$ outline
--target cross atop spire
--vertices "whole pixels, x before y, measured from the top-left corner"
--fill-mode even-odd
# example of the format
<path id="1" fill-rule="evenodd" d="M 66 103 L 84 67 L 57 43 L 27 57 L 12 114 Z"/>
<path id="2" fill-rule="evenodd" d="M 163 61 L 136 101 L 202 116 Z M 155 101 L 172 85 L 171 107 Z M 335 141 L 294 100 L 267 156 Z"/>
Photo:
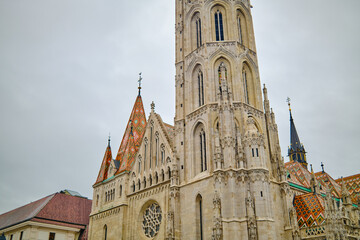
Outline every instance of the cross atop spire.
<path id="1" fill-rule="evenodd" d="M 141 93 L 141 88 L 142 78 L 143 80 L 142 76 L 142 72 L 139 73 L 139 78 L 138 82 L 139 86 L 138 85 L 139 93 L 139 97 Z"/>
<path id="2" fill-rule="evenodd" d="M 321 162 L 322 172 L 322 173 L 326 172 L 324 170 L 324 166 L 323 162 Z"/>

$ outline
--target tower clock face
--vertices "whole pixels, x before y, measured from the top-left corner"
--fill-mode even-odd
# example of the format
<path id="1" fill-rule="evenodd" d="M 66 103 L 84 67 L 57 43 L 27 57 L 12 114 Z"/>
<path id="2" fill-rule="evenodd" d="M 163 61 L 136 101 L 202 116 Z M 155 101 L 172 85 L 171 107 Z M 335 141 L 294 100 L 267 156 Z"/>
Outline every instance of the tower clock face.
<path id="1" fill-rule="evenodd" d="M 143 215 L 142 227 L 145 235 L 149 238 L 151 238 L 155 237 L 158 232 L 159 232 L 162 219 L 162 214 L 160 206 L 156 203 L 153 203 L 148 207 L 144 210 Z"/>

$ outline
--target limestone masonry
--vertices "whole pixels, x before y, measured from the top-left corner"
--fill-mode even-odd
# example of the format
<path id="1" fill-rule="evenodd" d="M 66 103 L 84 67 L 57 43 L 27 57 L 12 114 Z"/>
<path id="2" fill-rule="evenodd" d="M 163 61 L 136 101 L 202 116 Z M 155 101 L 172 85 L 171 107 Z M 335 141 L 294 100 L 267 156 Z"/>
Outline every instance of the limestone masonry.
<path id="1" fill-rule="evenodd" d="M 164 123 L 152 104 L 150 116 L 146 117 L 143 106 L 140 87 L 122 142 L 114 159 L 109 142 L 96 182 L 93 186 L 93 199 L 89 233 L 89 240 L 116 240 L 121 239 L 144 240 L 150 239 L 215 240 L 239 240 L 360 239 L 359 210 L 360 175 L 335 180 L 324 171 L 317 173 L 308 170 L 305 148 L 300 141 L 290 109 L 291 143 L 289 150 L 290 162 L 285 164 L 281 154 L 275 117 L 270 107 L 266 86 L 261 86 L 250 4 L 249 0 L 176 0 L 176 75 L 175 79 L 176 93 L 176 113 L 173 126 Z"/>

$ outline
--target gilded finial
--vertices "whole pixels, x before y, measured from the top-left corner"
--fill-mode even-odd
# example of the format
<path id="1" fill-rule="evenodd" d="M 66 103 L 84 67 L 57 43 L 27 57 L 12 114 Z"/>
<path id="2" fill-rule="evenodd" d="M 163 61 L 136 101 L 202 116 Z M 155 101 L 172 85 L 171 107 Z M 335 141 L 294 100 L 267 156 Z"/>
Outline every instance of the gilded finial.
<path id="1" fill-rule="evenodd" d="M 322 172 L 323 174 L 324 172 L 324 166 L 323 162 L 321 162 Z"/>
<path id="2" fill-rule="evenodd" d="M 139 86 L 138 85 L 139 92 L 139 96 L 141 92 L 141 88 L 142 78 L 143 80 L 142 76 L 142 72 L 139 73 L 139 78 L 138 82 Z"/>
<path id="3" fill-rule="evenodd" d="M 111 135 L 109 131 L 108 142 L 108 146 L 110 146 L 111 139 Z"/>

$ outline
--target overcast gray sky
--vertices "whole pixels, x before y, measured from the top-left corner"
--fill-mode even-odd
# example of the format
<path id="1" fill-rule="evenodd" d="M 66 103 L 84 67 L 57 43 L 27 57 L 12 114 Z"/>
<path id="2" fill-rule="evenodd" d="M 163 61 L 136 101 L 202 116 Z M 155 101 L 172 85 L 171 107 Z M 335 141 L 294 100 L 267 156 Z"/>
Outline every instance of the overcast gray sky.
<path id="1" fill-rule="evenodd" d="M 138 72 L 143 72 L 143 89 L 142 94 L 147 115 L 152 99 L 156 104 L 156 110 L 166 122 L 173 124 L 174 110 L 174 0 L 139 0 L 135 1 L 115 0 L 0 0 L 0 214 L 63 189 L 72 189 L 92 199 L 92 185 L 96 179 L 107 143 L 107 135 L 111 132 L 113 154 L 117 152 L 131 109 L 136 97 Z M 260 69 L 261 81 L 267 84 L 271 104 L 276 114 L 282 151 L 285 157 L 289 141 L 289 115 L 285 99 L 289 96 L 292 100 L 293 114 L 300 138 L 308 152 L 308 160 L 318 172 L 323 161 L 326 169 L 334 178 L 360 173 L 359 155 L 356 151 L 360 144 L 359 110 L 360 68 L 360 1 L 356 0 L 291 0 L 253 0 L 253 14 Z"/>

